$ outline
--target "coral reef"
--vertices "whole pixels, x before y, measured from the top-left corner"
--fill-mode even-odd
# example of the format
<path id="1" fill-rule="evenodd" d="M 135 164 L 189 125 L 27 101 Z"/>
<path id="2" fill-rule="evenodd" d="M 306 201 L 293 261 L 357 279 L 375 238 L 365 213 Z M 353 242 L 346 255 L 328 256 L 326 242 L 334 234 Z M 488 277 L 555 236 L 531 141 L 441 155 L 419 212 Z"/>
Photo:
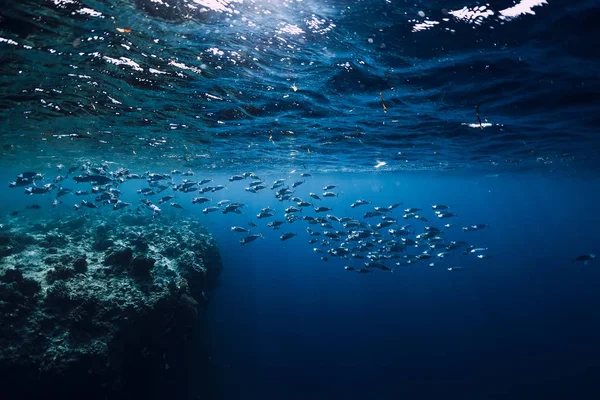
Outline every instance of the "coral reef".
<path id="1" fill-rule="evenodd" d="M 215 241 L 199 223 L 189 219 L 170 220 L 166 217 L 151 221 L 126 213 L 116 220 L 101 216 L 90 218 L 70 216 L 37 222 L 14 219 L 0 231 L 0 372 L 5 382 L 12 382 L 20 399 L 48 397 L 99 399 L 166 398 L 177 392 L 181 385 L 180 378 L 185 377 L 186 353 L 198 324 L 198 316 L 208 300 L 207 294 L 216 285 L 222 266 Z"/>

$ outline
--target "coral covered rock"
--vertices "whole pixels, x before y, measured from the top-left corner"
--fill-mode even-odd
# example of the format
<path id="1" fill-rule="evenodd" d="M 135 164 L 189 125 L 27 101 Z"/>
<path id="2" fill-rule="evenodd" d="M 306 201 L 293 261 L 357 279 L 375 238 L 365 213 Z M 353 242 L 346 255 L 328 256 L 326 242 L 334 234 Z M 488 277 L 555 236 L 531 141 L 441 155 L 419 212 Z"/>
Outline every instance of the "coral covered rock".
<path id="1" fill-rule="evenodd" d="M 180 219 L 176 224 L 160 221 L 146 222 L 142 231 L 139 227 L 140 218 L 133 216 L 123 219 L 130 224 L 115 224 L 98 216 L 98 221 L 90 221 L 77 217 L 47 222 L 36 231 L 27 226 L 14 225 L 0 237 L 0 249 L 17 248 L 0 259 L 0 344 L 0 376 L 15 387 L 22 388 L 21 399 L 46 397 L 68 399 L 74 398 L 122 400 L 136 398 L 154 399 L 168 398 L 182 386 L 179 377 L 184 368 L 198 315 L 206 301 L 206 293 L 214 287 L 222 267 L 215 241 L 200 224 L 192 220 Z M 97 249 L 99 236 L 111 246 L 104 250 Z M 186 250 L 181 250 L 177 243 L 185 243 Z M 181 371 L 175 375 L 168 375 L 171 371 Z M 34 232 L 31 237 L 23 231 Z"/>

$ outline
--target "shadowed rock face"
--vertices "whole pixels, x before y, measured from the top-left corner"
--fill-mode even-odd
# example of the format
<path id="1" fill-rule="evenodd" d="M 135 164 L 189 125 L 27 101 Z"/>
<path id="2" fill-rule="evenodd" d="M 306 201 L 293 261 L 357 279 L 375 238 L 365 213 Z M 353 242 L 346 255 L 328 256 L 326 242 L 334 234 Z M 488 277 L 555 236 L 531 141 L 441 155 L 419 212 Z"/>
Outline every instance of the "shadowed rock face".
<path id="1" fill-rule="evenodd" d="M 0 259 L 0 373 L 4 380 L 11 383 L 11 396 L 22 399 L 47 397 L 99 399 L 159 399 L 172 397 L 188 398 L 186 382 L 190 371 L 194 370 L 194 378 L 188 381 L 198 382 L 206 373 L 203 359 L 192 351 L 201 327 L 200 317 L 207 301 L 207 294 L 215 286 L 222 267 L 216 243 L 201 225 L 191 220 L 168 221 L 164 218 L 143 226 L 111 222 L 110 232 L 96 228 L 105 222 L 99 218 L 84 224 L 75 224 L 69 219 L 47 222 L 28 235 L 26 225 L 13 224 L 10 230 L 3 232 L 0 245 L 10 249 Z M 99 234 L 116 244 L 102 252 L 95 246 Z M 60 244 L 49 253 L 48 243 Z"/>

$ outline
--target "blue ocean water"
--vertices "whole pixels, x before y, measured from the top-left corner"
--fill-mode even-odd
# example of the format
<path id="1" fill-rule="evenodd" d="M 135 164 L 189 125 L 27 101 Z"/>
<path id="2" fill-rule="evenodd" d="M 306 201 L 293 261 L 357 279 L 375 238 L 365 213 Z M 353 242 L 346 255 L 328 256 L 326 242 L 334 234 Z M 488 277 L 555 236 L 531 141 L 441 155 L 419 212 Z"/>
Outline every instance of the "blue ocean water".
<path id="1" fill-rule="evenodd" d="M 455 176 L 416 174 L 361 176 L 346 175 L 318 176 L 306 190 L 334 181 L 344 188 L 344 195 L 332 202 L 334 210 L 352 215 L 346 198 L 370 197 L 384 204 L 402 200 L 407 204 L 433 204 L 442 199 L 460 214 L 446 235 L 489 248 L 490 259 L 482 260 L 458 253 L 449 260 L 437 261 L 432 269 L 425 263 L 362 276 L 343 270 L 341 266 L 361 264 L 333 257 L 324 263 L 303 237 L 281 243 L 271 231 L 265 234 L 266 240 L 238 250 L 226 226 L 217 221 L 219 243 L 231 250 L 224 254 L 225 269 L 221 287 L 215 292 L 212 308 L 214 359 L 222 372 L 222 398 L 258 397 L 319 398 L 339 397 L 424 398 L 556 398 L 576 393 L 597 394 L 594 383 L 598 373 L 598 347 L 596 341 L 600 321 L 595 312 L 599 302 L 595 283 L 600 275 L 596 267 L 573 262 L 572 253 L 583 253 L 598 246 L 593 232 L 600 218 L 594 212 L 599 180 L 573 180 L 550 178 L 534 174 L 515 177 Z M 462 225 L 484 221 L 491 226 L 479 232 L 459 232 Z M 462 265 L 466 270 L 449 273 L 447 266 Z"/>
<path id="2" fill-rule="evenodd" d="M 148 186 L 145 178 L 120 184 L 120 200 L 133 204 L 127 209 L 72 210 L 82 199 L 69 193 L 53 208 L 57 188 L 44 195 L 25 196 L 21 187 L 0 189 L 1 224 L 25 223 L 82 213 L 88 216 L 133 213 L 137 206 L 150 222 L 188 217 L 201 221 L 217 240 L 224 268 L 201 322 L 211 373 L 198 370 L 195 398 L 235 399 L 244 398 L 443 398 L 480 399 L 597 398 L 600 373 L 598 263 L 574 261 L 584 254 L 598 254 L 600 144 L 598 138 L 600 88 L 598 47 L 600 4 L 592 0 L 451 1 L 337 0 L 139 0 L 131 1 L 28 0 L 0 3 L 0 178 L 7 183 L 26 170 L 44 173 L 44 184 L 74 165 L 106 166 L 107 172 L 126 167 L 136 174 L 194 170 L 194 180 L 204 178 L 227 188 L 204 194 L 173 191 L 146 197 L 135 192 Z M 375 232 L 358 254 L 377 256 L 394 272 L 365 267 L 366 258 L 334 256 L 330 251 L 343 246 L 357 249 L 352 230 L 329 218 L 333 228 L 310 225 L 302 216 L 352 218 L 364 223 L 359 230 Z M 412 240 L 429 226 L 440 229 L 443 245 L 466 242 L 442 258 L 434 240 L 418 239 L 419 246 L 390 250 L 400 239 L 388 231 L 407 224 Z M 292 223 L 284 219 L 285 208 L 297 204 L 291 200 L 279 201 L 270 187 L 276 179 L 285 179 L 284 188 L 303 180 L 291 195 L 312 203 Z M 375 229 L 382 217 L 364 218 L 364 213 L 402 201 L 402 205 L 386 213 L 397 219 L 390 227 Z M 155 219 L 139 200 L 156 201 L 167 193 L 185 209 L 164 206 Z M 242 214 L 201 211 L 224 199 L 244 203 Z M 230 182 L 229 176 L 254 171 L 267 187 L 253 194 L 245 189 L 253 179 Z M 241 246 L 245 234 L 230 231 L 237 225 L 264 236 Z M 443 203 L 456 216 L 440 219 L 431 207 Z M 341 230 L 340 239 L 322 245 L 324 231 Z M 90 188 L 69 178 L 56 185 L 76 190 Z M 337 197 L 314 200 L 308 193 L 321 197 L 330 183 Z M 264 206 L 275 209 L 274 217 L 255 218 Z M 192 205 L 192 197 L 210 197 L 206 204 Z M 273 220 L 286 221 L 277 231 L 266 224 Z M 421 221 L 403 209 L 417 207 Z M 324 205 L 333 210 L 317 214 L 313 207 Z M 279 237 L 288 231 L 297 235 L 284 241 Z M 168 178 L 178 184 L 184 178 L 174 174 Z M 423 251 L 432 258 L 413 261 Z M 361 198 L 371 204 L 350 206 Z M 39 211 L 25 208 L 39 203 Z M 311 237 L 306 229 L 322 233 Z"/>

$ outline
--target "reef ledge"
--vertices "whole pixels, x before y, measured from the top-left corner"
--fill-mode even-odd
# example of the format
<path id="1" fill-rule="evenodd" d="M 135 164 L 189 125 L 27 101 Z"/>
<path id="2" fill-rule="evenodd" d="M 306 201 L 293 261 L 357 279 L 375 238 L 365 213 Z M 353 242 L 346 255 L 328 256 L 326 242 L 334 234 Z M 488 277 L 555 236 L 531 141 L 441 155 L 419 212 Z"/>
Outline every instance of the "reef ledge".
<path id="1" fill-rule="evenodd" d="M 200 223 L 192 219 L 163 217 L 155 219 L 132 214 L 116 215 L 66 216 L 34 220 L 17 217 L 0 223 L 0 372 L 7 398 L 116 399 L 154 399 L 171 397 L 186 398 L 191 385 L 199 386 L 208 375 L 201 375 L 206 362 L 198 360 L 202 339 L 202 317 L 211 290 L 217 285 L 222 266 L 216 241 Z M 189 382 L 191 369 L 196 382 Z"/>

